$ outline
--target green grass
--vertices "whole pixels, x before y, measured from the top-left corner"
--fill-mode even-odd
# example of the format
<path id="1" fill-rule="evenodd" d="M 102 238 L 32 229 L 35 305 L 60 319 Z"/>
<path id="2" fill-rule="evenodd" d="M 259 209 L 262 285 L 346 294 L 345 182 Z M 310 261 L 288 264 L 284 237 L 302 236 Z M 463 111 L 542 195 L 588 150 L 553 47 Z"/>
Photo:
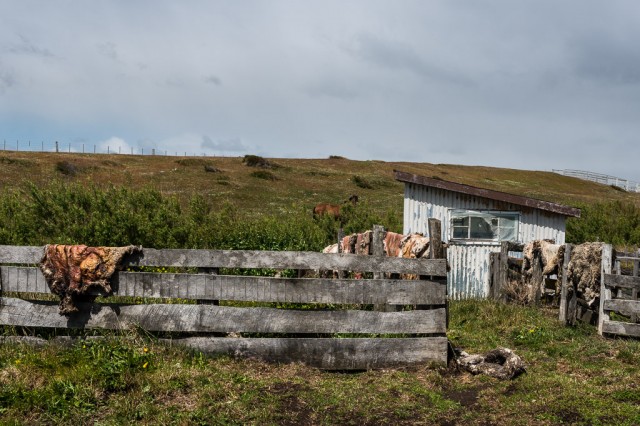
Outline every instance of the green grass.
<path id="1" fill-rule="evenodd" d="M 36 347 L 12 343 L 0 344 L 0 409 L 3 424 L 63 423 L 80 424 L 119 424 L 136 422 L 147 424 L 458 424 L 602 424 L 631 425 L 640 423 L 640 341 L 600 338 L 591 326 L 563 327 L 558 323 L 556 310 L 519 307 L 484 301 L 460 301 L 451 303 L 449 336 L 453 344 L 471 353 L 479 353 L 500 345 L 512 348 L 527 364 L 527 373 L 512 381 L 503 382 L 484 376 L 473 376 L 452 368 L 431 369 L 426 366 L 416 368 L 349 373 L 325 372 L 298 364 L 274 365 L 255 360 L 237 360 L 226 357 L 215 358 L 158 343 L 150 337 L 132 332 L 97 340 L 80 341 L 69 347 L 50 345 Z"/>

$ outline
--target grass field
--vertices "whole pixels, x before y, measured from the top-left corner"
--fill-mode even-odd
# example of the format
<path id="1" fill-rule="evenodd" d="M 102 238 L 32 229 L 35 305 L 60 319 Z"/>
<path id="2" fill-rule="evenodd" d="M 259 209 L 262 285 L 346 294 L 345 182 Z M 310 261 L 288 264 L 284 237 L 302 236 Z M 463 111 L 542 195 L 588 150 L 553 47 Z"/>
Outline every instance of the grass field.
<path id="1" fill-rule="evenodd" d="M 0 410 L 3 424 L 150 424 L 347 424 L 526 425 L 585 424 L 640 425 L 640 341 L 600 338 L 592 326 L 562 327 L 557 320 L 557 310 L 509 306 L 486 301 L 452 302 L 449 336 L 453 344 L 475 354 L 500 346 L 512 347 L 527 363 L 527 373 L 512 381 L 502 381 L 484 376 L 472 376 L 453 367 L 436 369 L 425 367 L 406 369 L 345 373 L 321 371 L 301 365 L 273 365 L 255 360 L 236 360 L 228 358 L 209 358 L 158 343 L 143 335 L 128 333 L 115 338 L 80 342 L 69 348 L 46 346 L 38 348 L 14 343 L 0 344 Z"/>

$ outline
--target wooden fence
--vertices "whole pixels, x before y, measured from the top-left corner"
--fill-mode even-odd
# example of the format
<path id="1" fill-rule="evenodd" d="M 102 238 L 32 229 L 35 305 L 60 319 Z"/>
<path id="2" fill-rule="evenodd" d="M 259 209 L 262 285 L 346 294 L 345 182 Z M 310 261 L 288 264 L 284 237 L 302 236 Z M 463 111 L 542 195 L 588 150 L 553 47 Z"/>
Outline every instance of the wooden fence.
<path id="1" fill-rule="evenodd" d="M 611 246 L 606 246 L 603 250 L 603 256 L 600 305 L 599 314 L 598 331 L 600 335 L 607 334 L 640 337 L 640 325 L 638 321 L 640 314 L 640 302 L 637 297 L 640 289 L 639 267 L 640 257 L 620 256 L 615 259 L 615 271 L 612 271 L 611 252 Z M 622 275 L 621 263 L 632 264 L 630 269 L 631 275 Z"/>
<path id="2" fill-rule="evenodd" d="M 0 246 L 0 324 L 29 328 L 90 329 L 120 330 L 139 327 L 149 332 L 175 333 L 173 342 L 207 353 L 259 358 L 277 362 L 302 362 L 319 368 L 344 370 L 382 368 L 432 362 L 447 363 L 447 338 L 446 277 L 446 263 L 445 259 L 410 259 L 308 252 L 183 250 L 143 249 L 140 254 L 125 259 L 124 268 L 149 267 L 191 268 L 195 273 L 119 272 L 112 277 L 113 298 L 82 305 L 79 313 L 69 318 L 59 315 L 57 301 L 36 300 L 51 292 L 36 265 L 44 252 L 42 247 Z M 256 276 L 218 275 L 220 268 L 364 271 L 376 274 L 374 279 L 281 278 Z M 417 274 L 422 280 L 384 279 L 380 273 Z M 402 305 L 404 310 L 388 312 L 370 309 L 374 305 Z M 224 337 L 228 333 L 241 333 L 250 337 Z"/>

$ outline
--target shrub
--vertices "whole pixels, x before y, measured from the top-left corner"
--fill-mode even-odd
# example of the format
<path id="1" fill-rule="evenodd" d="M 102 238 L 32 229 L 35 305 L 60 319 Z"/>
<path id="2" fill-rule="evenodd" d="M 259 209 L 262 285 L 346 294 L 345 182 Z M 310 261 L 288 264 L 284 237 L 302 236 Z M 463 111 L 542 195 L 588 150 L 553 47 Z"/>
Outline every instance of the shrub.
<path id="1" fill-rule="evenodd" d="M 253 177 L 261 179 L 274 181 L 279 179 L 274 175 L 274 174 L 268 171 L 264 170 L 258 170 L 260 171 L 255 171 L 250 174 Z"/>
<path id="2" fill-rule="evenodd" d="M 76 176 L 80 170 L 79 166 L 71 162 L 64 160 L 66 161 L 58 161 L 56 164 L 56 170 L 61 173 L 68 176 Z"/>
<path id="3" fill-rule="evenodd" d="M 33 161 L 27 159 L 19 158 L 11 158 L 3 156 L 1 157 L 0 158 L 0 164 L 14 165 L 27 166 L 31 166 L 33 163 Z"/>
<path id="4" fill-rule="evenodd" d="M 373 185 L 366 179 L 358 175 L 354 175 L 352 179 L 355 185 L 361 188 L 366 189 L 373 189 Z"/>
<path id="5" fill-rule="evenodd" d="M 331 155 L 330 154 L 329 159 L 337 160 L 341 160 L 346 159 L 345 157 L 337 155 Z"/>
<path id="6" fill-rule="evenodd" d="M 249 167 L 270 168 L 279 168 L 280 166 L 260 156 L 254 155 L 245 155 L 243 159 L 243 163 Z"/>
<path id="7" fill-rule="evenodd" d="M 591 205 L 581 205 L 581 218 L 568 218 L 567 223 L 566 238 L 567 242 L 579 244 L 588 241 L 601 241 L 617 245 L 629 245 L 636 246 L 640 245 L 640 208 L 629 202 L 614 201 L 605 203 L 598 203 Z"/>
<path id="8" fill-rule="evenodd" d="M 183 158 L 185 159 L 181 159 L 174 161 L 178 164 L 184 166 L 205 166 L 211 165 L 211 162 L 208 160 L 200 158 Z"/>

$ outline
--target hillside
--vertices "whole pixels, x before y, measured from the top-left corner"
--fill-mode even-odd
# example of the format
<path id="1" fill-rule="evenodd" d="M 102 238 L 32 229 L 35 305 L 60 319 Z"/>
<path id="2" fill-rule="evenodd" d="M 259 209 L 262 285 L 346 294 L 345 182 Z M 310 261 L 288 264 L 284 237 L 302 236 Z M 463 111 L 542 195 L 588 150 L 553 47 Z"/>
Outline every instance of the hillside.
<path id="1" fill-rule="evenodd" d="M 357 194 L 376 211 L 402 211 L 403 184 L 394 180 L 393 173 L 395 169 L 481 187 L 569 205 L 590 204 L 599 201 L 625 200 L 640 205 L 640 195 L 611 187 L 549 172 L 494 168 L 490 167 L 421 163 L 373 161 L 357 161 L 340 158 L 318 159 L 268 159 L 273 168 L 250 167 L 244 164 L 241 157 L 186 157 L 24 152 L 0 152 L 0 188 L 17 188 L 30 180 L 38 185 L 55 180 L 59 180 L 132 187 L 151 187 L 167 194 L 177 194 L 181 199 L 195 192 L 206 196 L 214 203 L 230 202 L 243 211 L 251 213 L 287 211 L 292 205 L 301 205 L 310 210 L 318 202 L 338 203 L 345 200 L 352 194 Z"/>

